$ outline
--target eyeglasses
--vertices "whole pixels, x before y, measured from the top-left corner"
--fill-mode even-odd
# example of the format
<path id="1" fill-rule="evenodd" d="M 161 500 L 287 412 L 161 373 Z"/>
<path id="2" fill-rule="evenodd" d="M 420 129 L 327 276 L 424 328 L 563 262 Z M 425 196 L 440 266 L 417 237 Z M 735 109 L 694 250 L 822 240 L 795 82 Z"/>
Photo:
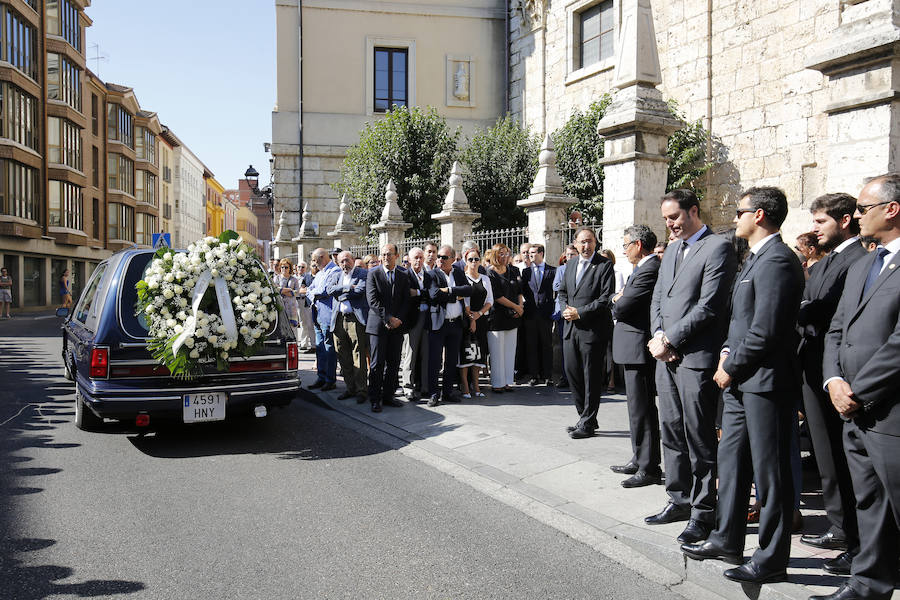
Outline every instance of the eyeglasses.
<path id="1" fill-rule="evenodd" d="M 466 260 L 469 262 L 479 262 L 481 258 L 477 257 L 470 257 Z"/>
<path id="2" fill-rule="evenodd" d="M 446 255 L 439 255 L 441 254 L 437 255 L 437 259 L 444 260 L 450 260 L 451 257 Z"/>
<path id="3" fill-rule="evenodd" d="M 627 251 L 627 250 L 632 244 L 636 243 L 637 240 L 634 240 L 627 243 L 623 244 L 622 248 Z"/>
<path id="4" fill-rule="evenodd" d="M 885 201 L 866 205 L 857 203 L 856 208 L 860 215 L 865 215 L 870 209 L 874 207 L 891 203 L 894 200 L 888 200 L 890 201 Z"/>
<path id="5" fill-rule="evenodd" d="M 283 269 L 290 269 L 291 267 L 287 265 L 281 265 L 280 268 Z"/>
<path id="6" fill-rule="evenodd" d="M 758 209 L 746 208 L 737 208 L 735 212 L 735 216 L 739 219 L 743 214 L 755 212 Z"/>

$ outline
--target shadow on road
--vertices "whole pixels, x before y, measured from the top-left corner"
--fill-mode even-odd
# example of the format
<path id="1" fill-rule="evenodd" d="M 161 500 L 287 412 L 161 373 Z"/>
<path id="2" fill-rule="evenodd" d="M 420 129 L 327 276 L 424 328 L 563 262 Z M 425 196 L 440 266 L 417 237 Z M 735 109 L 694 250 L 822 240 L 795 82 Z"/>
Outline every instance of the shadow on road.
<path id="1" fill-rule="evenodd" d="M 47 462 L 53 451 L 77 448 L 81 444 L 58 442 L 52 433 L 70 421 L 73 414 L 71 386 L 63 380 L 58 358 L 59 346 L 51 338 L 59 336 L 58 323 L 53 319 L 30 319 L 28 323 L 18 323 L 19 328 L 27 327 L 26 337 L 0 337 L 0 463 L 0 598 L 19 600 L 35 600 L 62 595 L 82 597 L 97 597 L 133 593 L 147 587 L 141 582 L 114 580 L 90 580 L 79 582 L 60 582 L 78 576 L 74 568 L 57 564 L 42 564 L 42 551 L 58 544 L 56 540 L 29 536 L 29 524 L 35 520 L 24 510 L 32 495 L 44 493 L 43 478 L 63 471 L 58 466 Z M 7 336 L 11 328 L 8 320 L 0 330 L 0 335 Z"/>

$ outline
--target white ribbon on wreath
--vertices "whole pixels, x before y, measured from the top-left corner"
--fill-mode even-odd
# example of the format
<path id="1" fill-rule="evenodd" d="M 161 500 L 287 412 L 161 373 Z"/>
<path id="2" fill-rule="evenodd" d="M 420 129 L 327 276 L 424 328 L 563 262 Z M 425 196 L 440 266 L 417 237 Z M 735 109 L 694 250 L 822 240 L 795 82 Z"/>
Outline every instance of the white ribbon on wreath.
<path id="1" fill-rule="evenodd" d="M 211 271 L 205 271 L 198 278 L 193 290 L 191 307 L 193 312 L 185 321 L 183 332 L 176 338 L 172 345 L 173 355 L 176 355 L 187 338 L 194 335 L 197 322 L 197 313 L 203 297 L 211 282 L 213 282 L 219 309 L 219 313 L 224 325 L 226 339 L 230 342 L 236 341 L 238 334 L 237 326 L 227 282 L 220 276 L 213 276 Z"/>

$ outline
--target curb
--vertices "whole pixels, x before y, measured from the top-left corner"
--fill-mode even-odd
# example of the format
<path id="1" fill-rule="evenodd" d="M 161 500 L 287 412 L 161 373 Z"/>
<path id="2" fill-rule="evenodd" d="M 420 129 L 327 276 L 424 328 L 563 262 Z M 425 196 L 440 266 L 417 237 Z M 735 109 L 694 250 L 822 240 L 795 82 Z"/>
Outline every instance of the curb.
<path id="1" fill-rule="evenodd" d="M 303 398 L 325 409 L 341 415 L 345 425 L 361 424 L 356 430 L 375 429 L 379 438 L 387 437 L 393 440 L 389 445 L 409 457 L 429 465 L 489 496 L 577 540 L 644 577 L 686 598 L 705 600 L 721 599 L 742 600 L 749 598 L 764 600 L 806 600 L 811 592 L 803 586 L 793 583 L 757 585 L 734 585 L 723 578 L 722 572 L 731 566 L 719 561 L 694 561 L 686 558 L 672 541 L 671 536 L 644 529 L 618 520 L 560 497 L 543 488 L 525 483 L 515 476 L 462 455 L 454 450 L 429 441 L 415 433 L 368 416 L 365 412 L 342 406 L 328 393 L 317 393 L 304 389 L 300 391 Z"/>

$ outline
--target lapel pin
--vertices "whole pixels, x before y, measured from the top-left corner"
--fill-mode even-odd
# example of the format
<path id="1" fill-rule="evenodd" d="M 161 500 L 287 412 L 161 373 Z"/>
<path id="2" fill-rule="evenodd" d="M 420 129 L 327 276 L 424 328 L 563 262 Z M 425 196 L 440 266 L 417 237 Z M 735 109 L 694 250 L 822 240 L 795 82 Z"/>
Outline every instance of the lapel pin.
<path id="1" fill-rule="evenodd" d="M 889 269 L 894 269 L 896 265 L 894 264 L 889 264 Z"/>

